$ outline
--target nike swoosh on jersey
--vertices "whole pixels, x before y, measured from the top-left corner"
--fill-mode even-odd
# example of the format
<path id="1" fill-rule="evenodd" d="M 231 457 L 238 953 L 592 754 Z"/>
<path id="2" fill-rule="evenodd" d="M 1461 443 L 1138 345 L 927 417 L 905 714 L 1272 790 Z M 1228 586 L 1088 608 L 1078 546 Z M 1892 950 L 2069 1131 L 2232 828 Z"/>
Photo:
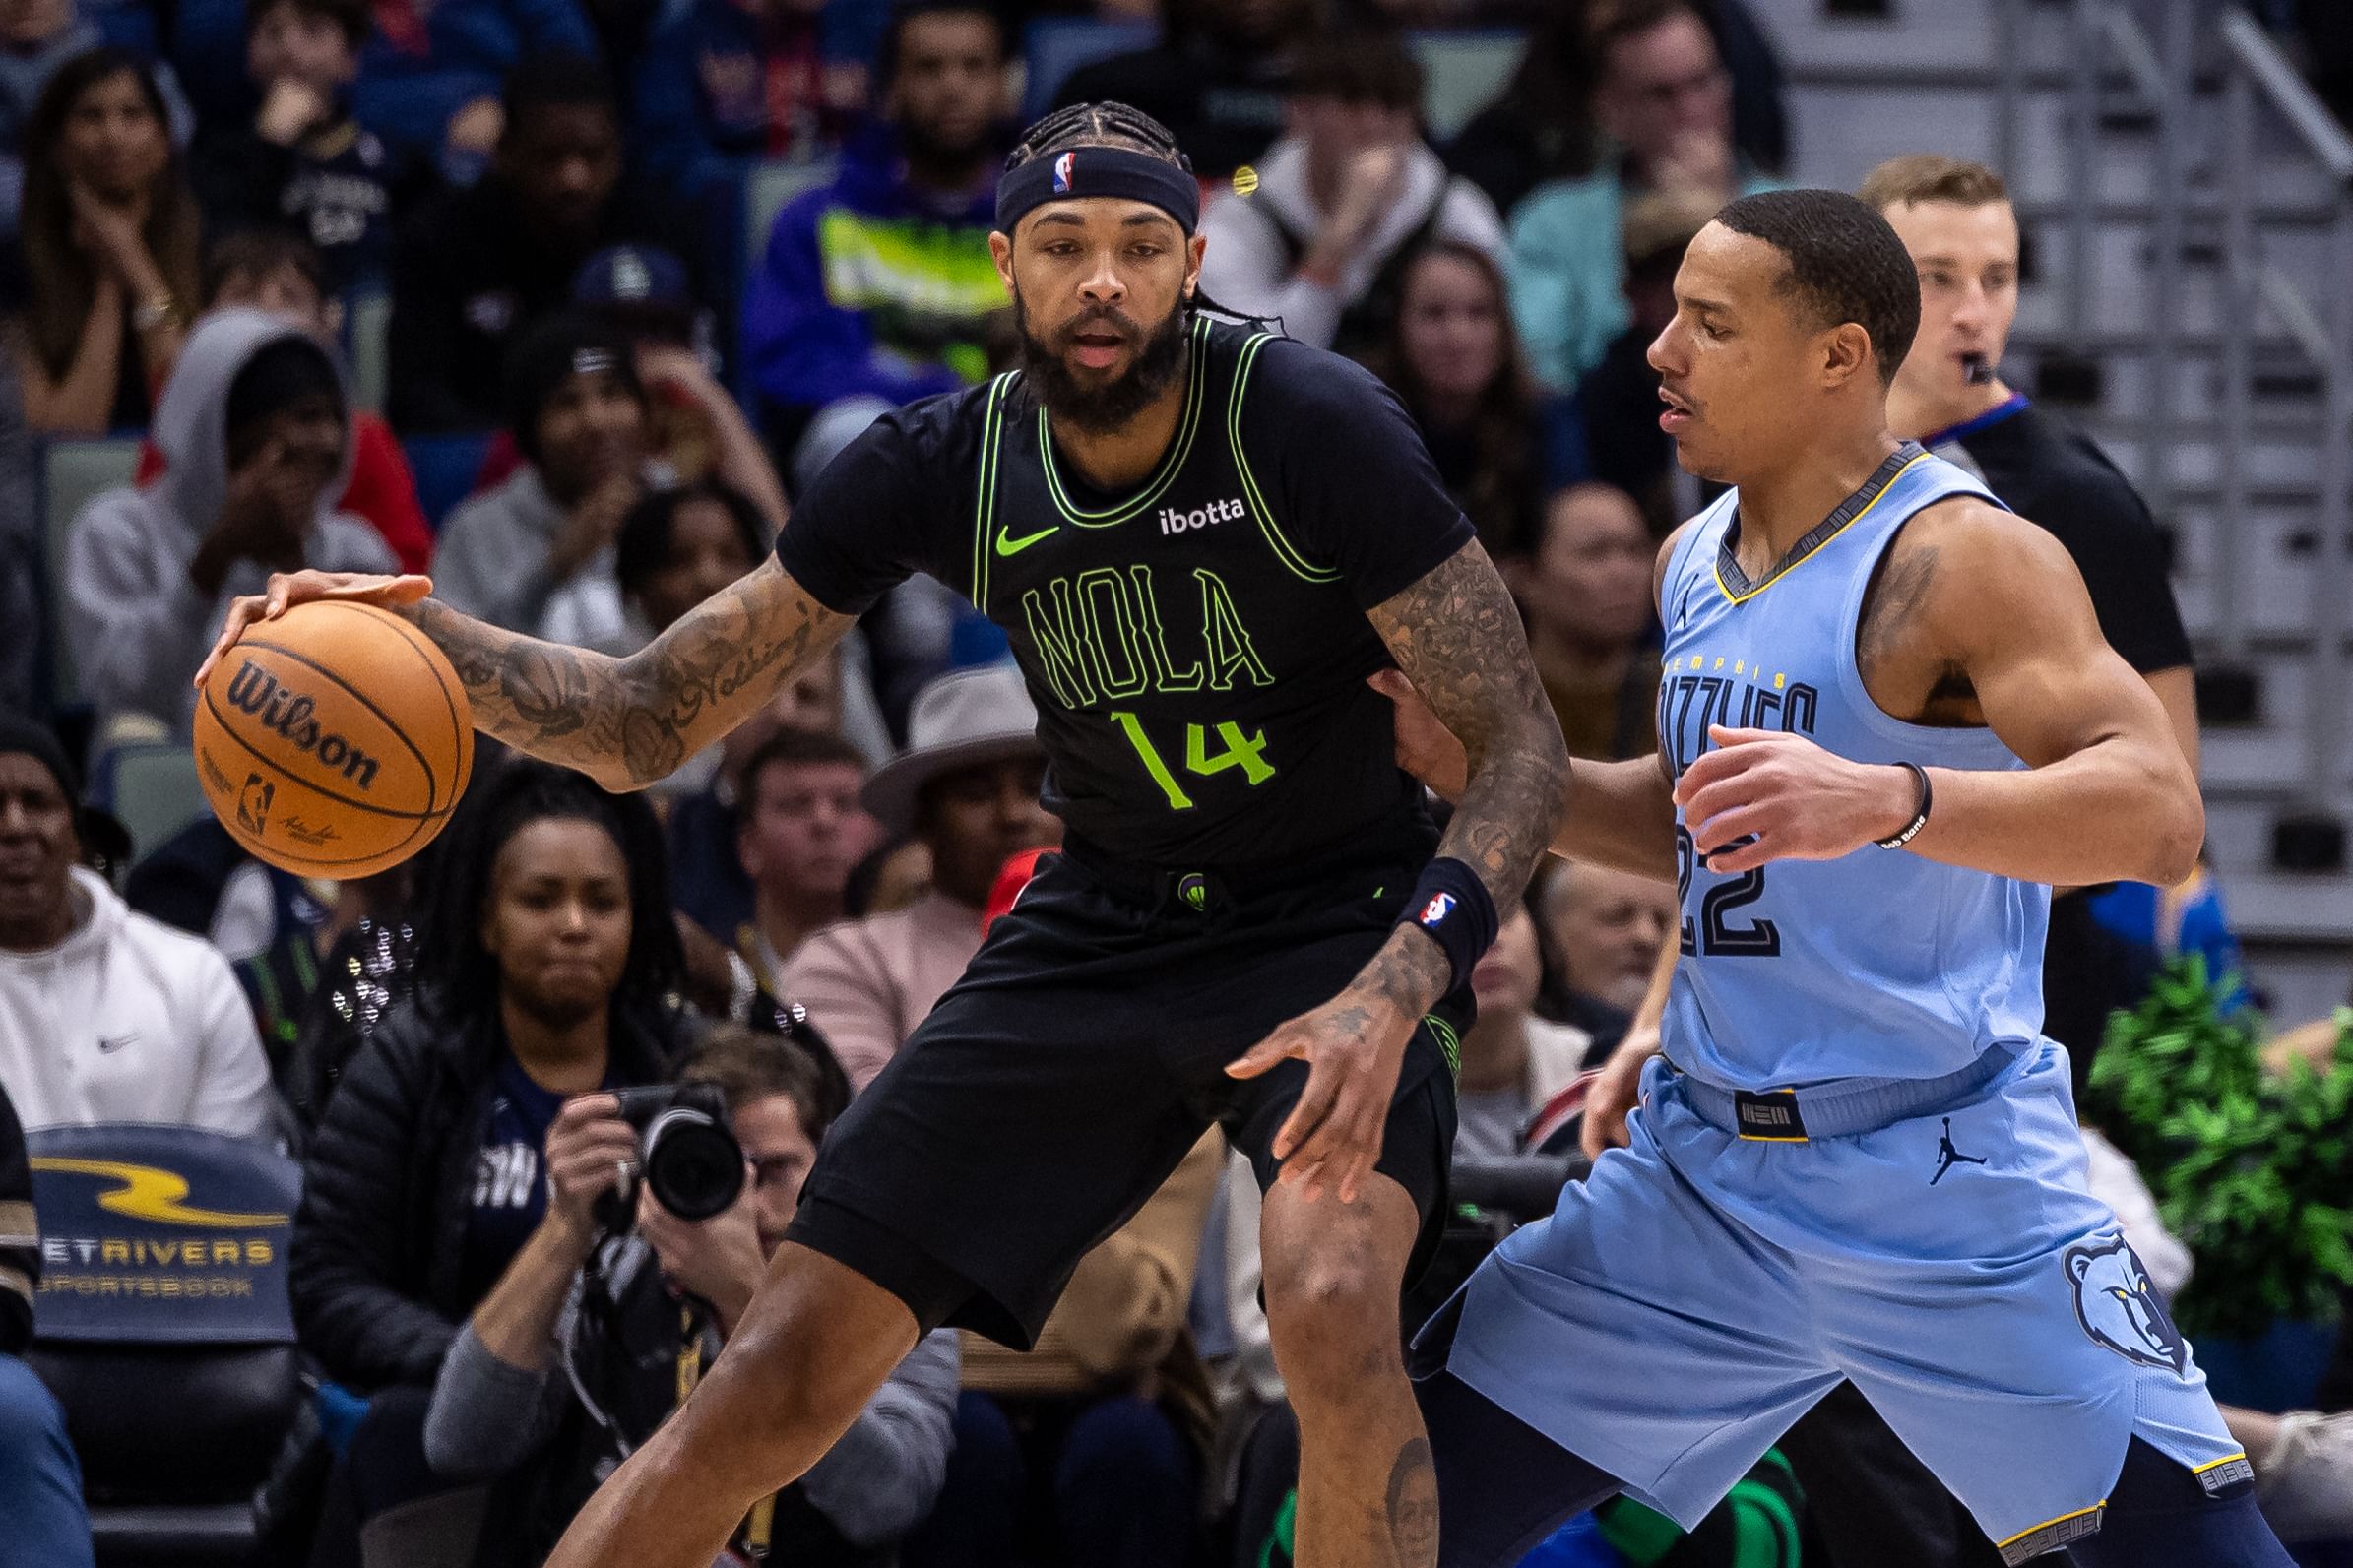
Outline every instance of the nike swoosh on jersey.
<path id="1" fill-rule="evenodd" d="M 1001 557 L 1010 557 L 1058 532 L 1058 525 L 1017 539 L 1009 538 L 1006 528 L 1001 525 L 995 539 L 995 551 Z"/>

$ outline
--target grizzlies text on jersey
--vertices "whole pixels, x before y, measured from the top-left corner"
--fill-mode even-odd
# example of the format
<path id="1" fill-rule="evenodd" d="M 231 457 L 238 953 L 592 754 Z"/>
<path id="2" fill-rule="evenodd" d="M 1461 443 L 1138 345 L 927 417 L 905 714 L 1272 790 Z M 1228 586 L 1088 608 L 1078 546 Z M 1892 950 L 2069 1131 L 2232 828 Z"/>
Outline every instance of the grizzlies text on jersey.
<path id="1" fill-rule="evenodd" d="M 1832 862 L 1779 861 L 1728 877 L 1699 864 L 1679 809 L 1677 836 L 1682 949 L 1663 1034 L 1677 1066 L 1721 1089 L 1770 1091 L 1842 1078 L 1937 1078 L 1969 1065 L 1989 1044 L 2036 1039 L 2042 1021 L 2040 979 L 2049 902 L 2048 889 L 1868 846 Z M 1662 752 L 1677 777 L 1706 748 L 1709 725 L 1785 729 L 1855 761 L 1998 771 L 2024 766 L 1989 729 L 1915 725 L 1886 715 L 1866 690 L 1856 652 L 1858 622 L 1875 567 L 1909 517 L 1955 494 L 1992 498 L 1962 471 L 1907 443 L 1862 488 L 1796 546 L 1776 573 L 1755 585 L 1743 580 L 1728 542 L 1737 523 L 1737 491 L 1702 513 L 1676 546 L 1661 587 L 1666 635 L 1658 716 Z"/>
<path id="2" fill-rule="evenodd" d="M 927 571 L 962 592 L 1007 633 L 1036 704 L 1049 764 L 1046 800 L 1088 845 L 1137 864 L 1209 868 L 1298 863 L 1409 836 L 1423 819 L 1420 788 L 1393 767 L 1390 707 L 1364 680 L 1389 659 L 1364 611 L 1412 585 L 1473 537 L 1400 405 L 1372 376 L 1341 358 L 1263 333 L 1197 320 L 1191 325 L 1188 381 L 1175 439 L 1154 472 L 1124 495 L 1097 494 L 1071 468 L 1018 372 L 886 415 L 830 467 L 796 507 L 776 547 L 787 573 L 829 607 L 856 613 L 912 571 Z"/>

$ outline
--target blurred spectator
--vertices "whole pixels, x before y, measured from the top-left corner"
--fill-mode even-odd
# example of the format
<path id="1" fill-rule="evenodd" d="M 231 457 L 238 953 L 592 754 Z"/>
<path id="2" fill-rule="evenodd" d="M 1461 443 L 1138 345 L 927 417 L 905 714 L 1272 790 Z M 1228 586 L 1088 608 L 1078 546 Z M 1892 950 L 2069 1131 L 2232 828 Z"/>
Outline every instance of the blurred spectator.
<path id="1" fill-rule="evenodd" d="M 870 689 L 850 657 L 857 633 L 782 685 L 771 700 L 718 743 L 716 765 L 707 785 L 674 798 L 666 825 L 677 909 L 704 931 L 736 950 L 754 918 L 756 893 L 740 857 L 738 823 L 745 765 L 758 750 L 781 731 L 794 730 L 837 736 L 847 741 L 866 769 L 888 759 L 893 749 Z M 680 772 L 702 766 L 692 758 Z"/>
<path id="2" fill-rule="evenodd" d="M 24 146 L 28 123 L 48 81 L 66 61 L 108 42 L 100 27 L 81 13 L 74 0 L 13 0 L 0 10 L 0 239 L 13 240 L 17 233 L 25 187 Z M 168 66 L 155 65 L 156 84 L 165 99 L 174 142 L 184 142 L 192 119 Z"/>
<path id="3" fill-rule="evenodd" d="M 1673 282 L 1690 240 L 1712 218 L 1719 205 L 1705 191 L 1645 192 L 1626 203 L 1623 229 L 1627 324 L 1577 389 L 1577 400 L 1594 476 L 1633 495 L 1660 533 L 1696 508 L 1696 496 L 1679 497 L 1676 485 L 1690 482 L 1678 466 L 1673 440 L 1660 427 L 1660 376 L 1648 363 L 1648 346 L 1675 316 Z"/>
<path id="4" fill-rule="evenodd" d="M 1005 34 L 993 13 L 970 0 L 921 0 L 894 16 L 883 60 L 880 128 L 855 142 L 833 181 L 795 199 L 779 215 L 744 304 L 744 336 L 752 376 L 794 425 L 844 398 L 868 396 L 896 405 L 984 380 L 989 370 L 988 337 L 1005 330 L 1006 297 L 988 248 L 1007 70 Z"/>
<path id="5" fill-rule="evenodd" d="M 1557 861 L 1540 878 L 1535 899 L 1541 939 L 1558 980 L 1558 993 L 1543 999 L 1546 1015 L 1578 1027 L 1592 1038 L 1595 1063 L 1618 1044 L 1647 991 L 1663 946 L 1675 937 L 1679 920 L 1674 886 L 1612 868 L 1570 861 Z"/>
<path id="6" fill-rule="evenodd" d="M 1452 239 L 1432 239 L 1422 242 L 1398 269 L 1398 311 L 1373 366 L 1413 414 L 1445 485 L 1471 520 L 1488 554 L 1499 560 L 1530 553 L 1540 531 L 1541 435 L 1534 395 L 1509 319 L 1505 277 L 1487 250 Z"/>
<path id="7" fill-rule="evenodd" d="M 269 1072 L 249 1010 L 225 960 L 206 943 L 130 911 L 103 879 L 76 864 L 80 852 L 78 782 L 63 750 L 47 730 L 21 720 L 0 719 L 0 1079 L 26 1125 L 153 1122 L 182 1124 L 245 1138 L 263 1133 L 271 1117 Z"/>
<path id="8" fill-rule="evenodd" d="M 777 993 L 803 1005 L 831 1043 L 856 1089 L 862 1091 L 965 968 L 982 945 L 984 909 L 999 870 L 1017 851 L 1059 843 L 1059 824 L 1039 801 L 1046 760 L 1036 737 L 1037 717 L 1018 669 L 1006 664 L 944 675 L 919 695 L 911 720 L 909 748 L 867 780 L 860 798 L 888 832 L 911 835 L 928 849 L 931 888 L 906 909 L 834 924 L 812 935 L 782 967 Z"/>
<path id="9" fill-rule="evenodd" d="M 1597 157 L 1597 134 L 1591 123 L 1586 42 L 1588 0 L 1561 0 L 1548 7 L 1529 34 L 1520 61 L 1499 94 L 1464 125 L 1446 149 L 1447 165 L 1479 186 L 1499 213 L 1509 214 L 1542 182 L 1588 173 Z"/>
<path id="10" fill-rule="evenodd" d="M 564 305 L 586 261 L 615 244 L 663 245 L 681 255 L 693 280 L 700 250 L 688 241 L 693 225 L 677 215 L 621 187 L 623 148 L 617 99 L 602 68 L 583 56 L 560 54 L 529 58 L 507 79 L 504 125 L 489 173 L 469 188 L 438 190 L 396 224 L 388 415 L 403 433 L 490 428 L 499 422 L 501 372 L 509 346 L 541 318 Z M 467 8 L 453 0 L 435 9 L 435 21 Z"/>
<path id="11" fill-rule="evenodd" d="M 389 249 L 392 173 L 389 157 L 378 137 L 356 124 L 348 96 L 371 24 L 370 0 L 256 0 L 246 8 L 246 67 L 261 103 L 251 122 L 217 125 L 194 145 L 193 175 L 210 223 L 217 229 L 286 228 L 315 246 L 328 292 L 341 297 L 358 283 L 381 282 Z"/>
<path id="12" fill-rule="evenodd" d="M 599 585 L 594 601 L 610 612 L 604 624 L 589 625 L 576 613 L 570 631 L 593 644 L 620 636 L 617 595 L 611 589 L 613 544 L 623 518 L 649 489 L 667 487 L 673 475 L 648 454 L 649 403 L 631 345 L 617 333 L 563 315 L 540 324 L 517 345 L 507 371 L 508 425 L 526 462 L 505 482 L 463 503 L 445 520 L 432 565 L 437 595 L 454 607 L 513 631 L 541 632 L 553 596 L 582 583 Z"/>
<path id="13" fill-rule="evenodd" d="M 1144 111 L 1169 129 L 1204 181 L 1223 182 L 1237 169 L 1259 158 L 1285 128 L 1287 116 L 1284 89 L 1295 50 L 1315 35 L 1321 18 L 1317 0 L 1169 0 L 1164 38 L 1154 46 L 1085 66 L 1072 73 L 1055 94 L 1057 106 L 1109 100 L 1125 103 Z"/>
<path id="14" fill-rule="evenodd" d="M 646 44 L 636 75 L 633 150 L 649 174 L 683 192 L 740 178 L 757 160 L 811 158 L 833 151 L 859 118 L 868 94 L 867 62 L 873 55 L 877 26 L 888 8 L 876 0 L 681 0 L 666 9 Z"/>
<path id="15" fill-rule="evenodd" d="M 349 484 L 352 451 L 347 391 L 340 367 L 325 346 L 284 318 L 248 308 L 218 311 L 200 323 L 159 404 L 154 437 L 168 467 L 154 486 L 109 490 L 93 499 L 75 520 L 67 541 L 64 580 L 66 623 L 83 688 L 105 722 L 124 713 L 143 713 L 185 734 L 196 699 L 190 681 L 233 596 L 260 592 L 272 570 L 395 571 L 399 564 L 375 529 L 332 506 Z"/>
<path id="16" fill-rule="evenodd" d="M 1537 1017 L 1534 1011 L 1542 975 L 1537 926 L 1523 902 L 1506 908 L 1495 942 L 1476 966 L 1472 977 L 1478 1004 L 1477 1021 L 1461 1041 L 1455 1157 L 1503 1158 L 1522 1153 L 1523 1135 L 1535 1113 L 1579 1075 L 1591 1050 L 1591 1036 L 1581 1028 Z"/>
<path id="17" fill-rule="evenodd" d="M 60 1405 L 20 1357 L 32 1337 L 33 1296 L 41 1277 L 40 1243 L 25 1134 L 5 1089 L 0 1087 L 0 1517 L 8 1521 L 7 1541 L 0 1545 L 0 1560 L 28 1568 L 89 1568 L 94 1559 L 90 1521 L 83 1500 L 80 1469 Z"/>
<path id="18" fill-rule="evenodd" d="M 629 509 L 616 532 L 611 576 L 578 579 L 551 596 L 541 622 L 543 634 L 554 640 L 620 656 L 635 652 L 692 608 L 754 568 L 771 546 L 770 526 L 746 496 L 720 481 L 705 480 L 650 493 Z M 717 747 L 709 748 L 700 778 L 682 779 L 685 768 L 666 782 L 681 788 L 701 787 L 713 776 Z"/>
<path id="19" fill-rule="evenodd" d="M 654 814 L 640 798 L 608 795 L 578 774 L 519 759 L 477 781 L 447 833 L 419 942 L 418 996 L 377 1028 L 343 1074 L 310 1147 L 289 1256 L 293 1309 L 303 1345 L 328 1378 L 360 1393 L 393 1384 L 430 1384 L 463 1317 L 485 1297 L 542 1220 L 549 1190 L 541 1144 L 568 1096 L 665 1081 L 685 1040 L 685 1025 L 665 999 L 677 983 L 679 960 Z"/>
<path id="20" fill-rule="evenodd" d="M 593 59 L 597 45 L 577 0 L 372 0 L 375 28 L 362 49 L 353 104 L 361 123 L 382 138 L 398 165 L 423 167 L 439 162 L 460 175 L 470 171 L 470 162 L 497 152 L 503 158 L 518 110 L 511 74 L 552 56 Z"/>
<path id="21" fill-rule="evenodd" d="M 201 219 L 168 134 L 167 107 L 152 68 L 127 52 L 103 47 L 76 56 L 56 69 L 35 107 L 25 137 L 25 199 L 21 233 L 0 277 L 0 303 L 12 324 L 28 419 L 37 431 L 90 436 L 149 423 L 152 397 L 171 371 L 197 291 Z"/>
<path id="22" fill-rule="evenodd" d="M 298 234 L 284 229 L 266 228 L 229 233 L 207 247 L 203 279 L 202 309 L 251 307 L 275 314 L 325 344 L 334 344 L 341 331 L 341 303 L 328 295 L 317 250 Z M 434 537 L 422 511 L 407 455 L 381 415 L 365 408 L 351 411 L 352 470 L 337 510 L 364 519 L 374 527 L 407 572 L 423 572 L 430 560 Z M 143 443 L 136 482 L 148 486 L 166 470 L 162 455 L 152 439 Z"/>
<path id="23" fill-rule="evenodd" d="M 1547 183 L 1533 192 L 1511 218 L 1510 256 L 1514 315 L 1539 381 L 1558 391 L 1572 391 L 1629 323 L 1622 243 L 1624 203 L 1646 190 L 1688 191 L 1717 209 L 1736 197 L 1773 185 L 1746 163 L 1732 137 L 1732 86 L 1713 35 L 1691 0 L 1616 0 L 1595 18 L 1587 47 L 1595 68 L 1594 119 L 1611 144 L 1591 174 Z"/>
<path id="24" fill-rule="evenodd" d="M 1573 757 L 1616 760 L 1646 755 L 1656 748 L 1656 696 L 1661 672 L 1650 635 L 1655 622 L 1651 585 L 1657 547 L 1633 499 L 1611 485 L 1587 482 L 1559 491 L 1547 504 L 1538 548 L 1531 558 L 1510 568 L 1508 579 L 1525 614 L 1531 652 Z"/>
<path id="25" fill-rule="evenodd" d="M 1502 221 L 1479 188 L 1453 175 L 1420 136 L 1423 70 L 1401 40 L 1383 34 L 1356 34 L 1303 45 L 1289 85 L 1286 135 L 1264 155 L 1254 192 L 1236 188 L 1216 192 L 1203 218 L 1202 289 L 1220 303 L 1247 315 L 1281 319 L 1288 336 L 1359 357 L 1374 349 L 1393 328 L 1405 260 L 1425 241 L 1449 238 L 1500 258 L 1504 243 Z"/>
<path id="26" fill-rule="evenodd" d="M 863 757 L 839 735 L 788 728 L 775 733 L 752 753 L 741 769 L 743 808 L 737 824 L 737 850 L 755 897 L 752 920 L 735 934 L 735 948 L 773 996 L 792 996 L 783 978 L 787 963 L 810 935 L 841 918 L 848 873 L 881 841 L 881 831 L 859 803 L 867 769 Z"/>
<path id="27" fill-rule="evenodd" d="M 460 1334 L 442 1367 L 425 1422 L 425 1453 L 435 1472 L 452 1480 L 496 1479 L 477 1568 L 539 1564 L 607 1471 L 653 1434 L 692 1384 L 684 1368 L 710 1365 L 741 1319 L 796 1209 L 799 1189 L 835 1113 L 823 1074 L 805 1046 L 730 1026 L 716 1031 L 688 1059 L 680 1078 L 721 1089 L 746 1163 L 746 1190 L 731 1208 L 702 1223 L 673 1218 L 640 1186 L 633 1232 L 610 1233 L 595 1210 L 638 1141 L 600 1096 L 570 1100 L 547 1133 L 551 1192 L 545 1215 L 517 1262 Z M 957 1337 L 941 1330 L 922 1339 L 831 1449 L 738 1537 L 759 1531 L 758 1546 L 782 1563 L 829 1568 L 893 1562 L 892 1544 L 930 1512 L 946 1468 L 958 1380 Z"/>

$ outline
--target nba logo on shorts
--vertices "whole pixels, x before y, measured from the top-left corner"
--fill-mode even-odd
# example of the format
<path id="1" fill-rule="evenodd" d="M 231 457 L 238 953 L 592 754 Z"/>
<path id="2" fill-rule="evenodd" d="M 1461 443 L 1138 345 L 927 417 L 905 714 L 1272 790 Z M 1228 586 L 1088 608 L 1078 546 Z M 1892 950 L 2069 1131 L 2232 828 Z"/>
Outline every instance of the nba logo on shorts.
<path id="1" fill-rule="evenodd" d="M 1075 152 L 1065 152 L 1057 157 L 1052 166 L 1052 191 L 1057 194 L 1068 193 L 1072 188 L 1075 159 Z"/>
<path id="2" fill-rule="evenodd" d="M 1434 927 L 1444 919 L 1454 907 L 1456 901 L 1453 895 L 1441 892 L 1433 895 L 1419 915 L 1419 924 Z"/>

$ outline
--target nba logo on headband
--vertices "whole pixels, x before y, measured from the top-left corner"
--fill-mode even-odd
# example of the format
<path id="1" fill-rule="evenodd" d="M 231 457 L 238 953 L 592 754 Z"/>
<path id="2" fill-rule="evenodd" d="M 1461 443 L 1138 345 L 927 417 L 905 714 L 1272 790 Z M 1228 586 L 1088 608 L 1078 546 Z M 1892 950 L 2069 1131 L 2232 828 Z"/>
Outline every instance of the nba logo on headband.
<path id="1" fill-rule="evenodd" d="M 1064 194 L 1071 191 L 1075 160 L 1075 152 L 1064 152 L 1056 157 L 1052 167 L 1052 189 L 1055 194 Z"/>

